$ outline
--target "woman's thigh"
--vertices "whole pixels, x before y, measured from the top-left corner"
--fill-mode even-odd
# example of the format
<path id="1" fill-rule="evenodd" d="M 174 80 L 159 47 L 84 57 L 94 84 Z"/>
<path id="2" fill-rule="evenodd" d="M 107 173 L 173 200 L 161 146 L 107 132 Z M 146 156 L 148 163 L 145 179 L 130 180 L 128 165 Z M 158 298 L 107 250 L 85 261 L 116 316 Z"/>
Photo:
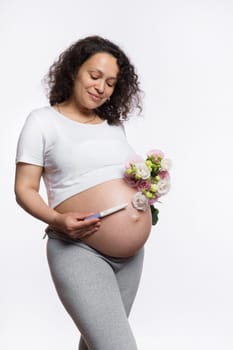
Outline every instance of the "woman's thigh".
<path id="1" fill-rule="evenodd" d="M 76 324 L 85 340 L 90 350 L 117 350 L 121 349 L 130 350 L 136 350 L 137 348 L 130 326 L 127 319 L 127 315 L 122 300 L 118 282 L 112 267 L 103 259 L 99 255 L 79 246 L 58 240 L 54 239 L 48 239 L 47 252 L 48 260 L 52 277 L 59 296 L 64 306 Z"/>
<path id="2" fill-rule="evenodd" d="M 144 255 L 144 247 L 141 250 L 127 261 L 127 263 L 123 264 L 121 269 L 116 272 L 116 277 L 120 291 L 121 296 L 127 316 L 129 316 L 131 309 L 137 293 L 141 277 L 143 267 Z"/>

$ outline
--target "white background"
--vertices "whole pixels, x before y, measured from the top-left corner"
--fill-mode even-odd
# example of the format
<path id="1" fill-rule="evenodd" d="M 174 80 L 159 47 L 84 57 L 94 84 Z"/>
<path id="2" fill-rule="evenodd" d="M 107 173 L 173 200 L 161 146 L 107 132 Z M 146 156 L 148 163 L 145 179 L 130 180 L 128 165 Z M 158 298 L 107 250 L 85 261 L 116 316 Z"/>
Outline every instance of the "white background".
<path id="1" fill-rule="evenodd" d="M 160 222 L 153 229 L 149 240 L 146 244 L 146 257 L 142 281 L 130 320 L 140 349 L 229 350 L 233 348 L 233 326 L 232 229 L 233 168 L 232 157 L 233 68 L 233 3 L 229 0 L 169 0 L 119 1 L 103 0 L 94 1 L 0 0 L 0 79 L 1 109 L 0 146 L 1 168 L 0 176 L 1 196 L 0 293 L 0 348 L 6 350 L 77 349 L 78 333 L 57 297 L 50 277 L 45 254 L 46 241 L 42 240 L 44 224 L 32 218 L 15 204 L 13 189 L 15 148 L 19 132 L 30 110 L 47 104 L 41 82 L 48 68 L 60 52 L 79 38 L 89 35 L 98 34 L 116 42 L 125 50 L 137 68 L 145 93 L 143 118 L 135 119 L 127 126 L 130 143 L 142 154 L 152 148 L 160 148 L 173 160 L 172 189 L 160 205 Z"/>

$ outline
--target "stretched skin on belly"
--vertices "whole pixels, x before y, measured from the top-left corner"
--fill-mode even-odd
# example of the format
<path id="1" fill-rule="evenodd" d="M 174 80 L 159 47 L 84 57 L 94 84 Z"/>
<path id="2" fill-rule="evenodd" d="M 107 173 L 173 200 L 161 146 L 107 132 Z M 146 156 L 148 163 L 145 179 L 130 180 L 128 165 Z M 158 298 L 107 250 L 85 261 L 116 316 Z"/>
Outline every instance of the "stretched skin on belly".
<path id="1" fill-rule="evenodd" d="M 69 198 L 56 207 L 56 210 L 62 213 L 70 211 L 87 212 L 98 212 L 126 202 L 128 203 L 128 207 L 118 212 L 101 219 L 101 227 L 97 232 L 83 239 L 84 242 L 89 245 L 105 254 L 112 256 L 121 257 L 131 256 L 144 245 L 149 236 L 151 228 L 151 214 L 149 209 L 145 212 L 139 211 L 132 207 L 131 201 L 132 197 L 136 190 L 128 186 L 123 179 L 116 179 L 98 185 Z"/>

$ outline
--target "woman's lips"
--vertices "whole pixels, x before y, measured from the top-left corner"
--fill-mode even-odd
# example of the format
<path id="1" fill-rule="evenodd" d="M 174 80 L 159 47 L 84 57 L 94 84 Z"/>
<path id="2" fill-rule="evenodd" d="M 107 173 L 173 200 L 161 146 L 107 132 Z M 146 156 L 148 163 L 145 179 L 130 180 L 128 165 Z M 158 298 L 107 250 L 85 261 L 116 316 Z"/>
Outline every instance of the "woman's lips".
<path id="1" fill-rule="evenodd" d="M 102 99 L 101 96 L 88 92 L 88 93 L 93 100 L 96 101 L 100 101 Z"/>

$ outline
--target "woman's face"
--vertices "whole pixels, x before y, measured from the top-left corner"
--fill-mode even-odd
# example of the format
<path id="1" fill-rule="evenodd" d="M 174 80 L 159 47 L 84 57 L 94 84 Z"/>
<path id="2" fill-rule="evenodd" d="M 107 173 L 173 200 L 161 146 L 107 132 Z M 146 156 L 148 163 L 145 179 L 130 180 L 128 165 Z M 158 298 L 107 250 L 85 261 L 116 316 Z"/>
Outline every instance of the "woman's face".
<path id="1" fill-rule="evenodd" d="M 116 58 L 108 53 L 101 52 L 94 55 L 84 62 L 80 68 L 76 76 L 74 83 L 74 87 L 73 94 L 72 98 L 77 106 L 78 106 L 82 109 L 92 110 L 97 108 L 104 104 L 108 98 L 112 95 L 117 81 L 117 77 L 119 70 Z"/>

